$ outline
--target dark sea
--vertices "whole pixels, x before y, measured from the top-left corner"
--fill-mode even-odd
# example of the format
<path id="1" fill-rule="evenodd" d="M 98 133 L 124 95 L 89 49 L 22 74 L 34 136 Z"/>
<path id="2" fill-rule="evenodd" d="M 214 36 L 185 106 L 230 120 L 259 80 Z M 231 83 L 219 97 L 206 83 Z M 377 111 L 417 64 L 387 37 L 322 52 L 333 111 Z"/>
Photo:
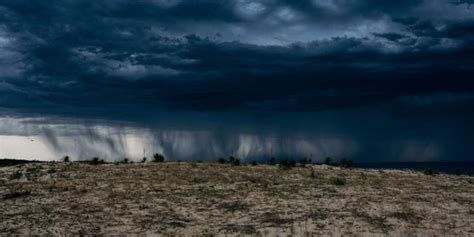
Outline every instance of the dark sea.
<path id="1" fill-rule="evenodd" d="M 436 171 L 440 173 L 450 174 L 454 174 L 457 172 L 467 175 L 474 175 L 474 161 L 468 161 L 464 162 L 367 162 L 355 163 L 352 165 L 356 168 L 382 169 L 391 169 L 408 170 L 423 171 L 429 169 Z"/>

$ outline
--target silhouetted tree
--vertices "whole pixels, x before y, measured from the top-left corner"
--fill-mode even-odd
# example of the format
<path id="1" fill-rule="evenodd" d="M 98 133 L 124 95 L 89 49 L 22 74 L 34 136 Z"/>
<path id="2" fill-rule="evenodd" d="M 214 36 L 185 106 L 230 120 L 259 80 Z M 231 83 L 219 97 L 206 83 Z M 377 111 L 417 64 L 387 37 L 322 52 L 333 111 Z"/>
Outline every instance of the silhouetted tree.
<path id="1" fill-rule="evenodd" d="M 159 162 L 157 163 L 164 162 L 165 158 L 162 154 L 156 153 L 155 155 L 154 153 L 153 159 L 154 157 L 154 162 Z"/>
<path id="2" fill-rule="evenodd" d="M 269 160 L 268 164 L 271 165 L 275 165 L 276 161 L 277 160 L 273 157 L 272 156 Z"/>
<path id="3" fill-rule="evenodd" d="M 142 163 L 145 163 L 147 159 L 148 158 L 144 157 L 143 156 Z"/>
<path id="4" fill-rule="evenodd" d="M 326 165 L 330 165 L 331 163 L 331 158 L 330 157 L 326 157 L 325 162 Z"/>
<path id="5" fill-rule="evenodd" d="M 92 164 L 94 165 L 98 165 L 99 163 L 99 158 L 98 157 L 94 157 L 92 160 Z"/>
<path id="6" fill-rule="evenodd" d="M 425 175 L 435 175 L 439 173 L 435 170 L 433 169 L 425 169 L 424 172 Z"/>
<path id="7" fill-rule="evenodd" d="M 254 159 L 251 163 L 252 166 L 256 166 L 257 164 L 257 163 Z"/>
<path id="8" fill-rule="evenodd" d="M 218 158 L 218 163 L 223 164 L 227 163 L 225 162 L 227 161 L 223 158 Z"/>
<path id="9" fill-rule="evenodd" d="M 63 162 L 69 162 L 70 161 L 70 157 L 66 155 L 66 156 L 63 157 Z"/>
<path id="10" fill-rule="evenodd" d="M 457 168 L 454 172 L 455 175 L 460 176 L 461 175 L 461 171 L 458 169 Z"/>
<path id="11" fill-rule="evenodd" d="M 233 164 L 233 165 L 238 166 L 240 166 L 241 163 L 239 158 L 235 158 Z"/>
<path id="12" fill-rule="evenodd" d="M 307 158 L 304 158 L 300 159 L 299 163 L 303 166 L 304 166 L 308 163 L 308 159 Z"/>
<path id="13" fill-rule="evenodd" d="M 296 166 L 296 161 L 293 159 L 285 159 L 287 158 L 280 160 L 279 164 L 282 169 L 290 169 Z"/>
<path id="14" fill-rule="evenodd" d="M 351 168 L 353 164 L 353 161 L 352 160 L 344 159 L 346 158 L 342 159 L 341 164 L 340 163 L 341 167 L 346 168 Z"/>

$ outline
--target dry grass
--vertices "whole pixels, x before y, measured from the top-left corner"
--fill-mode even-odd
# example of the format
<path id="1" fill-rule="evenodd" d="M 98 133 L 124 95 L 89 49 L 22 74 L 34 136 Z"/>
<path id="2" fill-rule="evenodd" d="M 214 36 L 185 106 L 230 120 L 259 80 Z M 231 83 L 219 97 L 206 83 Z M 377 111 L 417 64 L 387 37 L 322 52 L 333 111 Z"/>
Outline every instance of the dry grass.
<path id="1" fill-rule="evenodd" d="M 474 178 L 465 176 L 428 175 L 412 172 L 351 169 L 343 170 L 337 168 L 327 169 L 316 166 L 283 170 L 273 166 L 233 166 L 221 164 L 171 163 L 149 163 L 92 165 L 75 163 L 42 163 L 0 168 L 0 234 L 28 234 L 49 235 L 72 234 L 178 234 L 187 235 L 216 234 L 273 235 L 278 234 L 311 235 L 383 234 L 404 236 L 409 235 L 474 235 Z"/>

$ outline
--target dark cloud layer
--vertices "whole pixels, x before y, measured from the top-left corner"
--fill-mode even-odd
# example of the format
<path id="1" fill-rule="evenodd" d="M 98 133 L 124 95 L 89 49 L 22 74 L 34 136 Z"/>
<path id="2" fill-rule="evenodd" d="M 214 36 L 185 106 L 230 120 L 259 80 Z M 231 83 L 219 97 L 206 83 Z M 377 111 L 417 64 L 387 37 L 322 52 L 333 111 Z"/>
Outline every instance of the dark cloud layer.
<path id="1" fill-rule="evenodd" d="M 284 0 L 238 0 L 232 1 L 188 0 L 113 0 L 93 1 L 71 0 L 20 0 L 12 1 L 0 0 L 0 110 L 3 116 L 33 116 L 102 119 L 112 121 L 124 121 L 142 124 L 155 124 L 157 114 L 190 111 L 201 113 L 235 112 L 244 117 L 246 113 L 260 113 L 266 116 L 282 113 L 295 113 L 312 119 L 312 113 L 330 113 L 334 111 L 348 111 L 361 120 L 384 120 L 388 127 L 405 126 L 402 130 L 387 128 L 379 130 L 382 136 L 400 136 L 400 141 L 408 141 L 405 135 L 413 125 L 426 133 L 440 124 L 445 125 L 446 140 L 436 142 L 444 145 L 452 136 L 462 138 L 452 151 L 473 155 L 474 151 L 465 147 L 467 139 L 473 138 L 472 124 L 454 122 L 474 117 L 474 81 L 474 9 L 469 1 L 420 0 L 412 1 L 337 0 L 288 1 Z M 347 121 L 333 128 L 334 132 L 342 128 L 349 133 L 358 125 Z M 257 133 L 263 125 L 258 120 L 245 120 L 245 126 L 254 127 Z M 289 118 L 282 126 L 294 128 L 295 119 Z M 368 142 L 362 135 L 356 135 L 356 141 Z M 369 125 L 368 129 L 378 129 Z"/>

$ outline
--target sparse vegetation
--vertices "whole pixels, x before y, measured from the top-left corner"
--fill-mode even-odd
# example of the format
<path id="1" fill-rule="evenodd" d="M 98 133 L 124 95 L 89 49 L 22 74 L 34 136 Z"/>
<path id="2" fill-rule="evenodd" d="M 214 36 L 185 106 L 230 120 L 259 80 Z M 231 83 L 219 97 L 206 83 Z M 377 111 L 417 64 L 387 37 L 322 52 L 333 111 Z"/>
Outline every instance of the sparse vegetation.
<path id="1" fill-rule="evenodd" d="M 221 164 L 225 164 L 227 161 L 223 158 L 218 158 L 218 163 Z"/>
<path id="2" fill-rule="evenodd" d="M 404 211 L 406 212 L 394 212 L 389 214 L 388 216 L 394 218 L 395 218 L 408 222 L 408 223 L 417 224 L 423 219 L 412 210 L 408 211 L 410 212 Z"/>
<path id="3" fill-rule="evenodd" d="M 447 235 L 454 232 L 464 236 L 469 235 L 472 224 L 471 198 L 474 188 L 474 179 L 467 176 L 440 176 L 426 177 L 421 172 L 384 170 L 382 174 L 378 170 L 352 169 L 342 169 L 316 165 L 305 168 L 296 168 L 283 172 L 268 165 L 235 167 L 227 158 L 224 165 L 189 162 L 177 163 L 171 162 L 160 165 L 139 165 L 123 164 L 122 159 L 114 165 L 90 166 L 88 161 L 69 163 L 57 162 L 30 164 L 0 168 L 0 216 L 6 216 L 8 221 L 0 221 L 0 230 L 7 228 L 17 235 L 38 234 L 50 235 L 49 229 L 54 229 L 56 234 L 102 234 L 106 235 L 144 233 L 156 234 L 189 235 L 206 232 L 210 235 L 242 235 L 246 233 L 257 235 L 293 235 L 298 236 L 331 235 L 335 229 L 342 230 L 347 235 L 356 222 L 357 231 L 379 235 L 396 235 L 400 225 L 405 227 L 406 233 L 416 232 L 425 235 Z M 432 225 L 441 226 L 454 220 L 458 223 L 433 230 Z M 287 158 L 283 163 L 291 167 L 294 162 Z M 94 219 L 94 224 L 85 220 L 84 216 Z M 19 173 L 15 179 L 8 178 L 15 173 Z M 52 170 L 56 170 L 54 175 L 48 175 Z M 229 218 L 235 221 L 229 223 Z"/>
<path id="4" fill-rule="evenodd" d="M 3 195 L 3 199 L 12 199 L 19 198 L 27 196 L 30 196 L 31 194 L 31 192 L 29 191 L 13 191 L 15 192 L 8 193 Z"/>
<path id="5" fill-rule="evenodd" d="M 248 205 L 241 201 L 233 201 L 235 202 L 225 203 L 224 203 L 219 206 L 227 211 L 225 212 L 231 212 L 233 213 L 237 211 L 245 211 L 249 209 Z"/>
<path id="6" fill-rule="evenodd" d="M 381 230 L 384 233 L 388 233 L 386 232 L 391 229 L 386 220 L 388 218 L 386 217 L 381 216 L 369 215 L 369 214 L 357 211 L 354 212 L 354 216 L 355 216 L 366 221 L 369 224 L 377 229 Z"/>

